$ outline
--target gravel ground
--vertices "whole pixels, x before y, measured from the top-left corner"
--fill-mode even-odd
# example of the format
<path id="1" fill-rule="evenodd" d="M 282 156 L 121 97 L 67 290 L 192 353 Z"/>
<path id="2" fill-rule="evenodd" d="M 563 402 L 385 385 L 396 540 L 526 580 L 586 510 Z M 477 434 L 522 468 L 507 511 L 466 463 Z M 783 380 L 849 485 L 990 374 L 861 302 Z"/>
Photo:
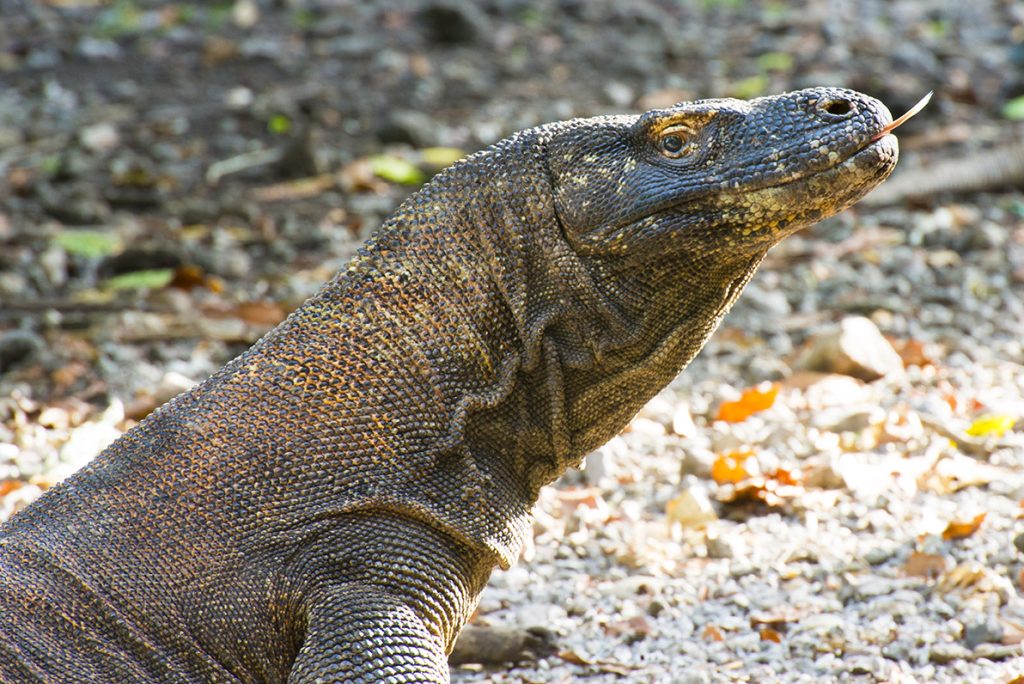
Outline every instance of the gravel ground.
<path id="1" fill-rule="evenodd" d="M 1024 139 L 1024 125 L 1006 112 L 1024 91 L 1024 5 L 997 0 L 816 1 L 805 3 L 525 0 L 390 2 L 309 1 L 197 3 L 0 1 L 0 520 L 70 473 L 145 414 L 237 354 L 330 276 L 416 182 L 458 151 L 471 151 L 523 126 L 572 116 L 638 110 L 698 96 L 750 96 L 808 85 L 844 85 L 877 95 L 898 113 L 934 88 L 933 104 L 903 129 L 901 173 Z M 495 574 L 475 617 L 479 624 L 543 626 L 557 633 L 559 654 L 536 662 L 491 669 L 458 667 L 456 682 L 1011 682 L 1024 675 L 1024 524 L 1024 190 L 856 208 L 782 244 L 771 256 L 702 355 L 619 436 L 541 496 L 532 543 L 516 567 Z"/>

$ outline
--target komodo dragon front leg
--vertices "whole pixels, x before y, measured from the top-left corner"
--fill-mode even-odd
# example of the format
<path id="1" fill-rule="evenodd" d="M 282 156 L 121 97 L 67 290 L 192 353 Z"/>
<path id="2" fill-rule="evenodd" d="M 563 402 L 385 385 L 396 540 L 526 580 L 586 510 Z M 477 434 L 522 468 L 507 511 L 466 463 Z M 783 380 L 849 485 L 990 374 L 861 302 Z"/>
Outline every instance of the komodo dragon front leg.
<path id="1" fill-rule="evenodd" d="M 888 176 L 897 161 L 897 146 L 885 106 L 857 92 L 820 87 L 751 101 L 706 100 L 630 116 L 581 119 L 525 130 L 451 167 L 410 197 L 333 280 L 256 345 L 205 382 L 161 407 L 87 465 L 0 528 L 0 680 L 64 682 L 446 682 L 445 657 L 495 566 L 508 567 L 518 556 L 539 490 L 612 436 L 697 354 L 771 247 L 794 232 L 851 205 Z"/>
<path id="2" fill-rule="evenodd" d="M 323 550 L 303 560 L 322 578 L 335 574 L 334 581 L 319 580 L 305 610 L 308 620 L 304 639 L 289 676 L 288 682 L 346 681 L 363 682 L 434 682 L 447 680 L 448 666 L 445 654 L 481 588 L 470 555 L 463 546 L 428 524 L 377 514 L 358 516 L 317 542 Z"/>

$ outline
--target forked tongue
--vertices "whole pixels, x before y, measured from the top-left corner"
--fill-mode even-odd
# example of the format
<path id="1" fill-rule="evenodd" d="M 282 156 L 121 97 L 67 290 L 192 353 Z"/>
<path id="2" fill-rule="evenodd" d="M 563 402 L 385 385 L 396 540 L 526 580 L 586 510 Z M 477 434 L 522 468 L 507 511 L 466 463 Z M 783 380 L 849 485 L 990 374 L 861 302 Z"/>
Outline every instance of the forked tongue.
<path id="1" fill-rule="evenodd" d="M 883 137 L 901 125 L 921 111 L 928 103 L 934 92 L 930 91 L 908 111 L 904 114 L 893 121 L 882 129 L 872 138 L 872 142 L 876 141 Z"/>

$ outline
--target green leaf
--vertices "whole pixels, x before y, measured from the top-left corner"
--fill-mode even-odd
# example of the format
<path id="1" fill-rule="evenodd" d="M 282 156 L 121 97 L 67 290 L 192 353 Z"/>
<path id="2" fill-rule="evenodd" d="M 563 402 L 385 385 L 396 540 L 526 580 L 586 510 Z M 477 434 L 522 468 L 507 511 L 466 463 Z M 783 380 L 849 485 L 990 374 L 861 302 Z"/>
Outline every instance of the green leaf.
<path id="1" fill-rule="evenodd" d="M 768 79 L 763 75 L 756 75 L 738 81 L 733 84 L 731 90 L 733 95 L 740 99 L 750 99 L 764 94 L 768 86 Z"/>
<path id="2" fill-rule="evenodd" d="M 761 54 L 756 60 L 760 68 L 765 71 L 773 71 L 782 72 L 789 71 L 793 65 L 793 58 L 790 54 L 783 52 L 770 52 Z"/>
<path id="3" fill-rule="evenodd" d="M 1024 120 L 1024 96 L 1018 96 L 1005 103 L 1002 109 L 1002 113 L 1005 118 L 1014 121 L 1019 121 Z"/>
<path id="4" fill-rule="evenodd" d="M 950 29 L 950 21 L 947 19 L 936 19 L 925 23 L 924 27 L 927 34 L 931 37 L 937 39 L 941 39 L 948 36 Z"/>
<path id="5" fill-rule="evenodd" d="M 61 170 L 63 166 L 63 160 L 60 154 L 49 154 L 40 162 L 40 169 L 46 174 L 51 177 L 57 175 Z"/>
<path id="6" fill-rule="evenodd" d="M 103 282 L 103 288 L 111 290 L 136 290 L 161 288 L 170 283 L 174 276 L 174 269 L 152 269 L 131 272 L 109 278 Z"/>
<path id="7" fill-rule="evenodd" d="M 292 126 L 291 120 L 286 116 L 282 114 L 279 114 L 272 116 L 268 122 L 268 129 L 271 133 L 279 135 L 284 134 L 291 130 Z"/>
<path id="8" fill-rule="evenodd" d="M 143 14 L 139 7 L 130 0 L 118 0 L 100 14 L 92 27 L 93 34 L 101 37 L 113 39 L 120 38 L 135 34 L 141 30 Z"/>
<path id="9" fill-rule="evenodd" d="M 314 27 L 317 22 L 317 16 L 312 10 L 306 9 L 300 9 L 293 12 L 291 16 L 291 22 L 294 27 L 301 30 L 308 30 Z"/>
<path id="10" fill-rule="evenodd" d="M 120 248 L 120 240 L 117 236 L 106 232 L 89 230 L 74 230 L 58 233 L 54 238 L 54 242 L 69 254 L 76 256 L 88 258 L 100 258 L 114 252 Z"/>
<path id="11" fill-rule="evenodd" d="M 419 185 L 426 181 L 426 176 L 415 165 L 404 159 L 389 155 L 377 155 L 369 158 L 370 168 L 375 175 L 387 181 L 405 185 Z"/>
<path id="12" fill-rule="evenodd" d="M 446 167 L 456 162 L 465 156 L 465 152 L 459 148 L 449 147 L 430 147 L 420 150 L 420 158 L 425 165 L 438 169 Z"/>

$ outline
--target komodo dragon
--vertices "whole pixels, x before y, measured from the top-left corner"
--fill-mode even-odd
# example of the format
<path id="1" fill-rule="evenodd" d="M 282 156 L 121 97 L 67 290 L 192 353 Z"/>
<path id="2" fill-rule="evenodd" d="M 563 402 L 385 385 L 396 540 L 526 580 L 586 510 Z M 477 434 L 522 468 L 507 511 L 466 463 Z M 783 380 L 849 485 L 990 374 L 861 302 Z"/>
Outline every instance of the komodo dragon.
<path id="1" fill-rule="evenodd" d="M 0 679 L 4 682 L 448 682 L 446 656 L 495 565 L 506 568 L 517 559 L 539 490 L 615 434 L 697 354 L 771 247 L 785 237 L 852 204 L 889 175 L 899 154 L 888 111 L 878 101 L 849 90 L 819 88 L 752 100 L 706 100 L 636 115 L 581 119 L 527 129 L 459 162 L 407 199 L 343 271 L 253 347 L 194 389 L 172 400 L 0 528 Z"/>

